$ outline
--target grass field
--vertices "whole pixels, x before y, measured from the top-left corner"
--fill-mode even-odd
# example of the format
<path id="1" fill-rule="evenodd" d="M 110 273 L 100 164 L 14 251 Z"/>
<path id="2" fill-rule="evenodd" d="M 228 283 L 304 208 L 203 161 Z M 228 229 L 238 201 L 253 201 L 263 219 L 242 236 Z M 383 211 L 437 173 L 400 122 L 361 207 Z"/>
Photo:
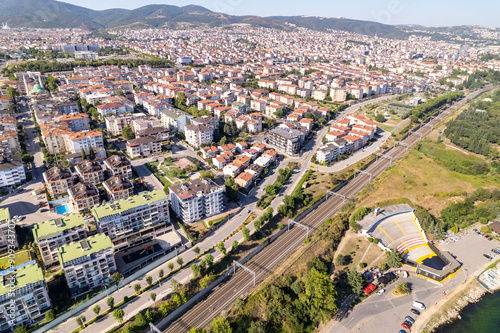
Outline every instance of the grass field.
<path id="1" fill-rule="evenodd" d="M 399 202 L 402 198 L 406 198 L 414 204 L 418 204 L 431 210 L 431 213 L 439 215 L 440 211 L 450 203 L 462 197 L 464 193 L 471 193 L 479 187 L 488 188 L 500 186 L 500 176 L 491 170 L 488 174 L 474 175 L 461 173 L 453 170 L 457 169 L 461 171 L 466 167 L 482 161 L 478 158 L 470 155 L 466 155 L 458 151 L 440 144 L 426 142 L 422 144 L 421 151 L 414 149 L 409 153 L 393 167 L 384 172 L 380 181 L 376 182 L 370 193 L 362 199 L 360 205 L 369 206 L 374 206 L 378 203 Z"/>
<path id="2" fill-rule="evenodd" d="M 17 252 L 15 255 L 15 260 L 14 258 L 15 265 L 19 265 L 28 262 L 30 258 L 29 257 L 29 253 L 28 251 L 25 251 L 21 252 Z M 8 260 L 9 260 L 8 256 L 3 256 L 5 257 L 0 258 L 0 269 L 3 270 L 8 269 L 9 265 Z"/>
<path id="3" fill-rule="evenodd" d="M 392 126 L 384 125 L 380 124 L 378 124 L 377 127 L 384 131 L 389 132 L 390 132 L 395 128 Z"/>

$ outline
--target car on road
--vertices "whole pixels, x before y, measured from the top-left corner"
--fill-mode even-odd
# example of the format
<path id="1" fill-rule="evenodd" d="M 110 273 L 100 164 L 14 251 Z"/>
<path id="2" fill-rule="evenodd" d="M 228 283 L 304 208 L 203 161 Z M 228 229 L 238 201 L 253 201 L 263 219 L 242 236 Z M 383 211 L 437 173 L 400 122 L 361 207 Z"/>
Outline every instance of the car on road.
<path id="1" fill-rule="evenodd" d="M 251 210 L 247 210 L 247 214 L 250 214 L 251 212 Z"/>
<path id="2" fill-rule="evenodd" d="M 409 325 L 405 322 L 404 321 L 401 325 L 402 327 L 409 330 L 410 329 Z"/>
<path id="3" fill-rule="evenodd" d="M 385 293 L 386 290 L 384 289 L 382 289 L 378 291 L 377 294 L 377 295 L 381 295 Z"/>
<path id="4" fill-rule="evenodd" d="M 414 314 L 418 316 L 419 314 L 420 316 L 420 312 L 419 311 L 415 309 L 411 309 L 410 311 Z"/>

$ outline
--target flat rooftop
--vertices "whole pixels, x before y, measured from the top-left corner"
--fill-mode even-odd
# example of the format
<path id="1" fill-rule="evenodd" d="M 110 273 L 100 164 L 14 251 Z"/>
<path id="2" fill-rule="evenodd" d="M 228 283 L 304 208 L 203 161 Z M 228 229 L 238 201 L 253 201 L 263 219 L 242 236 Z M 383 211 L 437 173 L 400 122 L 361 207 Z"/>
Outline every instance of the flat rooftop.
<path id="1" fill-rule="evenodd" d="M 118 214 L 127 210 L 133 208 L 149 204 L 153 202 L 158 201 L 164 199 L 168 199 L 168 195 L 162 190 L 153 190 L 155 191 L 146 192 L 124 199 L 113 201 L 92 209 L 92 213 L 97 220 L 104 217 L 109 215 Z"/>
<path id="2" fill-rule="evenodd" d="M 414 211 L 413 207 L 408 204 L 396 204 L 398 205 L 393 205 L 385 207 L 379 208 L 377 214 L 375 214 L 375 210 L 365 216 L 362 220 L 358 221 L 358 223 L 362 229 L 368 231 L 371 226 L 377 221 L 385 218 L 385 217 L 395 213 L 407 211 Z"/>
<path id="3" fill-rule="evenodd" d="M 79 214 L 70 214 L 57 219 L 49 220 L 33 225 L 33 233 L 35 241 L 42 239 L 48 239 L 56 237 L 62 235 L 63 231 L 75 228 L 75 227 L 84 226 L 85 222 L 83 216 Z"/>
<path id="4" fill-rule="evenodd" d="M 38 264 L 31 264 L 26 266 L 20 267 L 15 270 L 15 290 L 23 287 L 28 284 L 32 284 L 45 279 L 42 271 Z M 9 292 L 12 292 L 11 287 L 9 276 L 13 273 L 9 271 L 3 271 L 2 274 L 2 280 L 0 286 L 0 295 L 3 295 Z"/>
<path id="5" fill-rule="evenodd" d="M 60 247 L 58 253 L 60 263 L 63 265 L 63 263 L 68 262 L 75 259 L 102 251 L 109 248 L 114 249 L 113 245 L 109 237 L 104 234 L 97 234 L 86 239 L 77 241 L 76 241 Z"/>

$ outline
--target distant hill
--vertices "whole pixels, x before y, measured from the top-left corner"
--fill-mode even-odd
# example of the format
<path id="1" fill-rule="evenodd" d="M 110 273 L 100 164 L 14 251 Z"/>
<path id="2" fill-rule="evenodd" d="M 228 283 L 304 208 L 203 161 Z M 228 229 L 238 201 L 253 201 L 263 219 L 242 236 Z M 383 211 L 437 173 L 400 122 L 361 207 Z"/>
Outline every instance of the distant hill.
<path id="1" fill-rule="evenodd" d="M 427 28 L 418 26 L 395 26 L 366 21 L 341 18 L 330 18 L 307 16 L 293 16 L 289 17 L 281 16 L 270 17 L 248 16 L 234 16 L 222 13 L 216 13 L 200 6 L 190 5 L 182 7 L 167 5 L 147 5 L 133 10 L 121 9 L 110 9 L 98 11 L 53 0 L 0 0 L 0 22 L 6 22 L 12 27 L 78 28 L 85 28 L 93 30 L 127 27 L 158 27 L 165 26 L 170 28 L 193 27 L 208 27 L 225 26 L 233 24 L 249 24 L 255 26 L 282 29 L 293 29 L 293 27 L 304 27 L 316 30 L 323 30 L 330 29 L 354 32 L 366 35 L 393 38 L 405 38 L 415 30 L 419 30 L 419 34 L 431 35 L 435 38 L 446 32 L 455 31 L 466 32 L 467 30 L 462 27 Z"/>

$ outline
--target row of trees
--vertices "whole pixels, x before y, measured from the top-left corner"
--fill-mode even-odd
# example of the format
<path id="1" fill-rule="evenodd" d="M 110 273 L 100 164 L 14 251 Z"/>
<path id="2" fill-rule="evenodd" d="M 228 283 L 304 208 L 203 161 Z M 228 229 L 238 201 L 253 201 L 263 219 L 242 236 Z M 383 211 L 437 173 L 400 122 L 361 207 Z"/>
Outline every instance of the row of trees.
<path id="1" fill-rule="evenodd" d="M 272 201 L 277 194 L 289 180 L 293 173 L 293 168 L 287 167 L 278 170 L 279 175 L 274 183 L 266 186 L 265 190 L 265 194 L 261 196 L 261 197 L 257 202 L 257 206 L 263 209 L 267 207 Z"/>
<path id="2" fill-rule="evenodd" d="M 434 113 L 441 107 L 448 103 L 450 103 L 464 96 L 464 93 L 460 92 L 453 92 L 446 95 L 434 98 L 412 109 L 410 117 L 412 121 L 416 122 L 420 119 L 424 119 L 430 116 Z"/>

